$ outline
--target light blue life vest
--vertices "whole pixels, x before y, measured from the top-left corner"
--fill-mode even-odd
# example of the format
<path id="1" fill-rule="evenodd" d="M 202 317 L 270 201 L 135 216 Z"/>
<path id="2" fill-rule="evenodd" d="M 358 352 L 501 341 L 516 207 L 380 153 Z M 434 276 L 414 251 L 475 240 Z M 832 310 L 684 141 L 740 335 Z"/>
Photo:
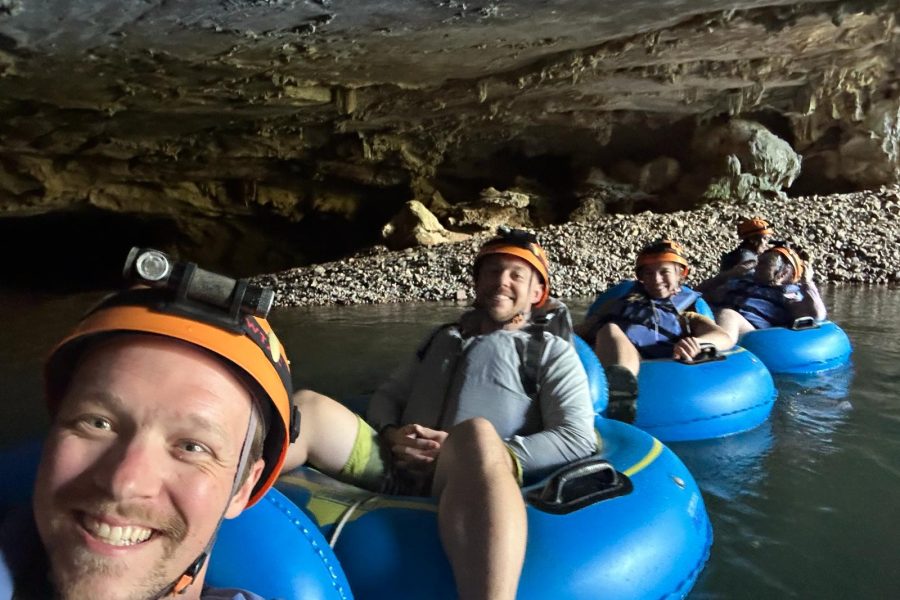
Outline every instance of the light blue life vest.
<path id="1" fill-rule="evenodd" d="M 778 285 L 763 285 L 750 278 L 740 278 L 728 282 L 728 288 L 720 308 L 730 308 L 740 313 L 751 324 L 757 329 L 765 329 L 774 327 L 791 325 L 793 319 L 792 313 L 789 307 L 792 299 L 798 300 L 802 299 L 802 293 L 798 285 L 794 284 Z"/>

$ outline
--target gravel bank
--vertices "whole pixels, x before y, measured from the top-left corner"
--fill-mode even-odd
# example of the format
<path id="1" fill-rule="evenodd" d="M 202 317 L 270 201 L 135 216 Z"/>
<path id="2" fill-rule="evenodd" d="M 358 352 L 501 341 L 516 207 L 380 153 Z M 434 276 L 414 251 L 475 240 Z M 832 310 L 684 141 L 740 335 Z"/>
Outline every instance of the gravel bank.
<path id="1" fill-rule="evenodd" d="M 550 256 L 553 294 L 563 298 L 589 296 L 622 278 L 631 277 L 635 255 L 645 241 L 665 237 L 680 240 L 685 246 L 693 266 L 688 284 L 714 274 L 720 255 L 736 245 L 735 223 L 742 216 L 764 216 L 775 226 L 777 237 L 790 240 L 810 253 L 818 281 L 878 284 L 900 284 L 900 185 L 873 191 L 837 195 L 804 197 L 736 205 L 719 203 L 707 205 L 695 211 L 664 214 L 606 215 L 595 221 L 543 227 L 535 232 Z M 483 234 L 459 243 L 389 252 L 381 246 L 346 259 L 259 276 L 256 281 L 276 288 L 278 306 L 381 303 L 470 299 L 471 292 L 470 266 L 477 249 L 491 235 Z"/>

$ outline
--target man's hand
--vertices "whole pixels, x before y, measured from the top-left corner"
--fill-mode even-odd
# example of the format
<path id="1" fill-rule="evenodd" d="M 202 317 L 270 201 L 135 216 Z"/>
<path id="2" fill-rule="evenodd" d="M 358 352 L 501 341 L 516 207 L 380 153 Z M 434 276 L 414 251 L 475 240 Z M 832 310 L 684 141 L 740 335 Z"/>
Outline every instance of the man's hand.
<path id="1" fill-rule="evenodd" d="M 700 343 L 695 337 L 687 337 L 678 341 L 675 345 L 673 351 L 673 358 L 677 360 L 681 360 L 685 362 L 692 362 L 694 357 L 696 357 L 701 351 Z"/>
<path id="2" fill-rule="evenodd" d="M 421 470 L 430 471 L 440 452 L 441 447 L 448 434 L 444 431 L 431 429 L 417 424 L 410 424 L 400 427 L 387 429 L 384 434 L 393 455 L 395 464 L 401 468 L 414 471 Z"/>

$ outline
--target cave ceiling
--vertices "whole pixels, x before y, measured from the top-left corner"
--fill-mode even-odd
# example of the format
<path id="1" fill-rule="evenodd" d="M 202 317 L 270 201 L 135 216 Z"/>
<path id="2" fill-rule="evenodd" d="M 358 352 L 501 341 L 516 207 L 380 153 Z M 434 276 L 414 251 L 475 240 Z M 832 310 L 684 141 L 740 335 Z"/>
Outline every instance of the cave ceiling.
<path id="1" fill-rule="evenodd" d="M 167 219 L 190 213 L 201 217 L 258 216 L 297 223 L 316 211 L 350 219 L 366 214 L 380 226 L 398 204 L 452 181 L 474 180 L 488 185 L 493 171 L 510 179 L 534 157 L 554 157 L 571 172 L 624 157 L 647 161 L 663 150 L 678 156 L 678 145 L 697 124 L 736 115 L 760 120 L 806 157 L 870 129 L 874 106 L 882 127 L 897 129 L 898 67 L 898 1 L 812 2 L 689 0 L 432 1 L 242 0 L 0 0 L 0 217 L 35 216 L 82 207 Z M 886 148 L 888 180 L 899 150 Z M 381 212 L 365 207 L 375 201 L 389 206 Z"/>

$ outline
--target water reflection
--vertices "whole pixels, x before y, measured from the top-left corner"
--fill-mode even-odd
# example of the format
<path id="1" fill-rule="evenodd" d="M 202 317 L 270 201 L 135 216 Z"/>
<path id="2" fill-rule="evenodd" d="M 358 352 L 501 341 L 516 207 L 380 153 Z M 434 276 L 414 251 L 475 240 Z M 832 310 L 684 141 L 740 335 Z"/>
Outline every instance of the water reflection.
<path id="1" fill-rule="evenodd" d="M 849 364 L 841 368 L 826 372 L 810 375 L 777 375 L 775 379 L 778 391 L 779 419 L 785 429 L 793 429 L 793 435 L 785 431 L 785 442 L 802 444 L 808 454 L 820 455 L 834 451 L 833 434 L 836 428 L 845 421 L 853 407 L 849 398 L 850 388 L 854 374 L 853 366 Z"/>
<path id="2" fill-rule="evenodd" d="M 735 501 L 740 495 L 749 493 L 766 476 L 763 460 L 773 446 L 774 440 L 771 421 L 767 421 L 753 430 L 721 438 L 691 442 L 672 443 L 668 444 L 687 466 L 706 495 L 713 496 L 725 501 Z"/>

